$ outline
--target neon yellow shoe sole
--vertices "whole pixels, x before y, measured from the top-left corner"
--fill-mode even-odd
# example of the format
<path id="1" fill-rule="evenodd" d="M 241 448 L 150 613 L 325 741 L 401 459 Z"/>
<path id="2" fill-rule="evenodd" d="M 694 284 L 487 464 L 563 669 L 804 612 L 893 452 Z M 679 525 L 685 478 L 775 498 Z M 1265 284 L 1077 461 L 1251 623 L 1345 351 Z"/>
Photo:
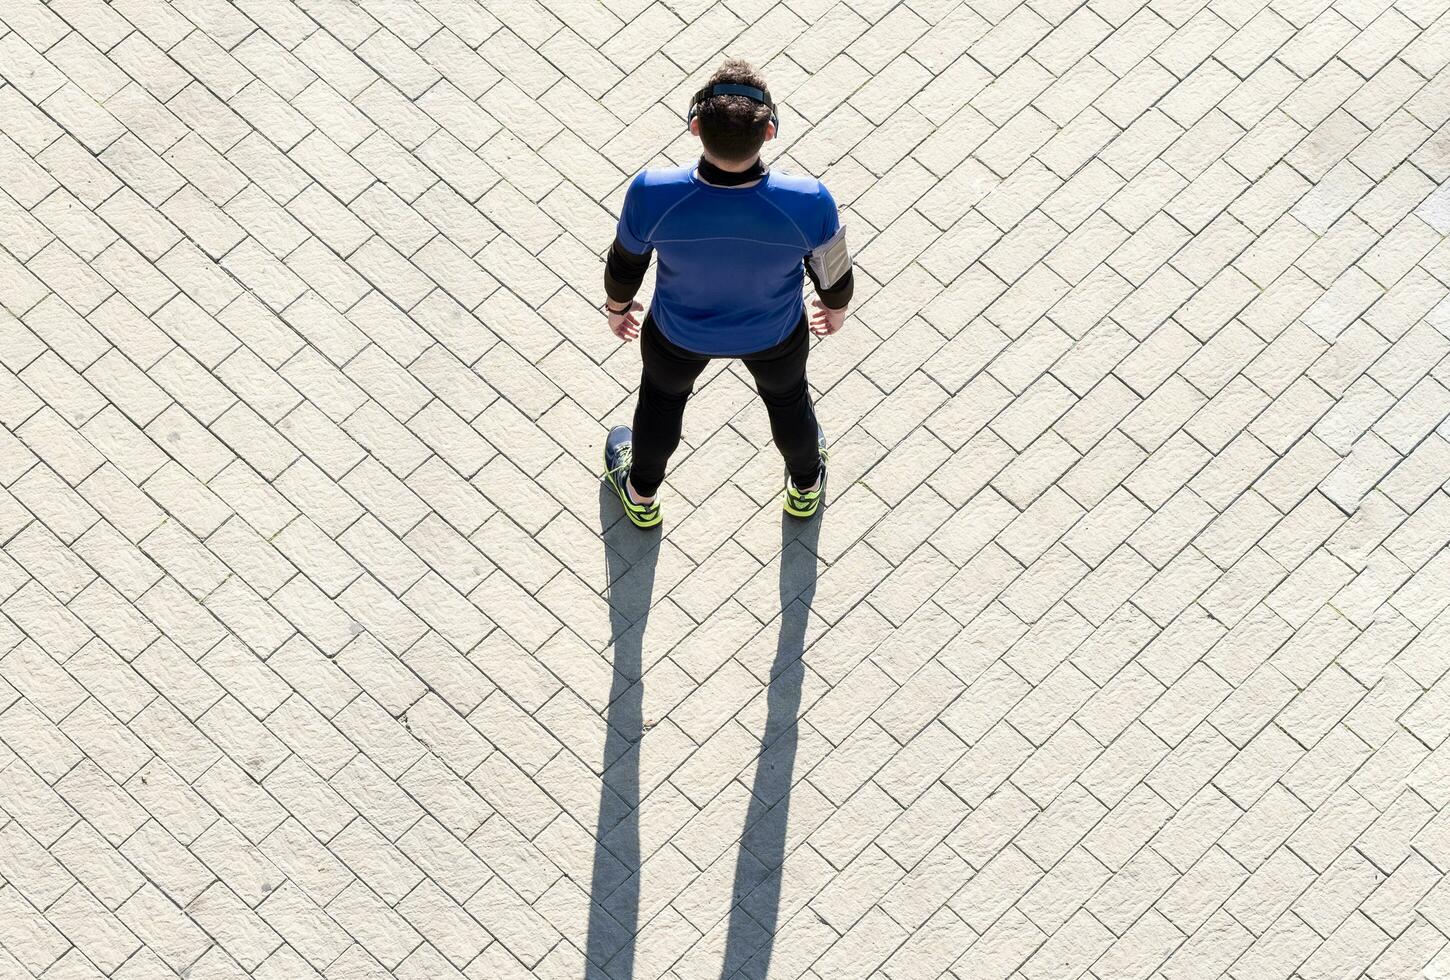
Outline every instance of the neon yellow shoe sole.
<path id="1" fill-rule="evenodd" d="M 787 487 L 783 506 L 786 513 L 794 517 L 804 519 L 814 516 L 818 511 L 824 485 L 824 478 L 820 489 L 808 492 L 799 491 L 791 484 L 787 475 Z"/>
<path id="2" fill-rule="evenodd" d="M 612 487 L 620 501 L 625 516 L 637 527 L 645 529 L 657 526 L 662 522 L 662 514 L 658 499 L 647 505 L 638 504 L 631 500 L 627 488 L 627 481 L 632 459 L 632 433 L 628 426 L 616 426 L 608 435 L 604 449 L 604 480 Z"/>
<path id="3" fill-rule="evenodd" d="M 824 497 L 827 475 L 826 463 L 828 458 L 824 434 L 818 424 L 818 441 L 820 456 L 820 477 L 817 489 L 810 491 L 799 490 L 795 485 L 787 468 L 785 476 L 785 492 L 783 506 L 786 513 L 793 517 L 804 519 L 810 518 L 816 514 Z"/>

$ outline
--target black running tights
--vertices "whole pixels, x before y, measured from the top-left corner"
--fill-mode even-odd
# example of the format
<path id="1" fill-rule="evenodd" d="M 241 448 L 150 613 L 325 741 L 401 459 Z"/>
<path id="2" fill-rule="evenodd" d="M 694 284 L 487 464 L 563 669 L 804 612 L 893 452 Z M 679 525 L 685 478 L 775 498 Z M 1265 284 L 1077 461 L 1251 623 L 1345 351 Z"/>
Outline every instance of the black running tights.
<path id="1" fill-rule="evenodd" d="M 696 380 L 713 356 L 681 349 L 664 337 L 650 315 L 646 316 L 639 335 L 643 365 L 641 385 L 633 422 L 633 459 L 629 480 L 641 496 L 653 496 L 663 479 L 668 460 L 680 443 L 684 410 Z M 740 356 L 756 382 L 757 391 L 766 405 L 773 437 L 797 486 L 808 487 L 817 479 L 820 464 L 816 417 L 805 377 L 810 338 L 805 314 L 795 329 L 783 342 L 761 351 Z"/>

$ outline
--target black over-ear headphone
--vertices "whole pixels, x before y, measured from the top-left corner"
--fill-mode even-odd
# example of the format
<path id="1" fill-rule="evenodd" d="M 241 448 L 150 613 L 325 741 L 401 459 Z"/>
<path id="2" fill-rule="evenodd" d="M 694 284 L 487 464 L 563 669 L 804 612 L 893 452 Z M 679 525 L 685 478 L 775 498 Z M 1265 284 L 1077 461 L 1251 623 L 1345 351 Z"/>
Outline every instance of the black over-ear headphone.
<path id="1" fill-rule="evenodd" d="M 774 126 L 778 137 L 780 130 L 780 123 L 776 108 L 767 91 L 751 86 L 729 83 L 719 83 L 700 89 L 692 99 L 686 119 L 687 128 L 697 114 L 699 104 L 709 98 L 720 95 L 739 95 L 770 107 L 770 121 Z"/>

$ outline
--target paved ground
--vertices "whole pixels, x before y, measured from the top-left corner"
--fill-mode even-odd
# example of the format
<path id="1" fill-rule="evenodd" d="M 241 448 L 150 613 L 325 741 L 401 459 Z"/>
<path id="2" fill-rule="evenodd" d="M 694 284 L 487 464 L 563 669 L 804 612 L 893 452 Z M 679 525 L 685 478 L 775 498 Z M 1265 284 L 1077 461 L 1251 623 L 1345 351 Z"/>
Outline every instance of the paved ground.
<path id="1" fill-rule="evenodd" d="M 657 978 L 1397 978 L 1450 976 L 1450 389 L 1450 13 L 1444 0 L 971 2 L 951 0 L 609 0 L 4 0 L 0 8 L 0 854 L 0 978 Z M 638 352 L 614 343 L 593 307 L 623 185 L 639 167 L 692 158 L 681 110 L 722 51 L 764 64 L 783 114 L 775 165 L 826 177 L 858 252 L 856 316 L 811 359 L 821 415 L 834 440 L 831 507 L 804 528 L 781 520 L 779 460 L 741 370 L 712 370 L 692 407 L 659 534 L 636 533 L 594 482 L 603 431 L 631 408 Z"/>

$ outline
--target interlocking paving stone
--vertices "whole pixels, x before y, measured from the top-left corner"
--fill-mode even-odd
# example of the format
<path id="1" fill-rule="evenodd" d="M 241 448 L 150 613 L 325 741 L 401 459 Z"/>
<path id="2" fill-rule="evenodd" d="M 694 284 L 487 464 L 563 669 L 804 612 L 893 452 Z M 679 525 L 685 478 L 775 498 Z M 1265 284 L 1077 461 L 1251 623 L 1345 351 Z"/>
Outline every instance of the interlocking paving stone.
<path id="1" fill-rule="evenodd" d="M 1003 3 L 950 0 L 680 0 L 10 0 L 0 5 L 0 976 L 793 979 L 1450 977 L 1450 5 L 1443 1 Z M 778 459 L 746 372 L 718 363 L 704 374 L 665 493 L 664 530 L 638 533 L 595 482 L 603 433 L 631 412 L 639 355 L 607 334 L 599 314 L 601 261 L 629 177 L 698 152 L 682 125 L 683 98 L 725 54 L 762 66 L 784 119 L 769 162 L 826 179 L 851 229 L 859 287 L 847 328 L 814 348 L 811 378 L 833 447 L 831 501 L 816 523 L 781 517 Z"/>

